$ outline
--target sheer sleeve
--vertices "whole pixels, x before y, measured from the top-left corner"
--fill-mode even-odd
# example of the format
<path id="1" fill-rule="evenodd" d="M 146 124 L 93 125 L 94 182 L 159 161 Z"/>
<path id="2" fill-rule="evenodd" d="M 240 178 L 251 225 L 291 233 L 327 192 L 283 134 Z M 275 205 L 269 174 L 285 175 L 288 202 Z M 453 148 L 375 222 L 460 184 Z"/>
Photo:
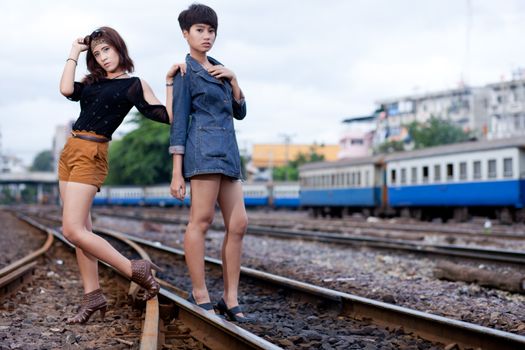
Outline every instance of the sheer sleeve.
<path id="1" fill-rule="evenodd" d="M 74 89 L 73 93 L 69 96 L 66 98 L 72 101 L 78 101 L 81 99 L 82 93 L 84 89 L 84 83 L 78 82 L 74 82 Z"/>
<path id="2" fill-rule="evenodd" d="M 128 91 L 128 100 L 147 118 L 162 123 L 169 124 L 169 117 L 166 109 L 164 105 L 152 105 L 147 102 L 144 98 L 144 93 L 142 87 L 141 81 L 137 78 L 135 82 L 131 85 Z"/>

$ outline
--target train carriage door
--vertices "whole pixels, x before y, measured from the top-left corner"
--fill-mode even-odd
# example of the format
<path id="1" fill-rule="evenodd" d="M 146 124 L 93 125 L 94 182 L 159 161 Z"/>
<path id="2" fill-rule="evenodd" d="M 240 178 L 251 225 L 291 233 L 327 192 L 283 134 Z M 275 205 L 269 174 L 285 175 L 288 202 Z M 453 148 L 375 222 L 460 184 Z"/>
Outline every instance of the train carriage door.
<path id="1" fill-rule="evenodd" d="M 381 208 L 382 208 L 385 212 L 388 206 L 388 198 L 387 177 L 387 170 L 386 163 L 384 162 L 380 162 L 378 169 L 380 176 L 381 181 L 380 182 L 380 194 L 381 202 L 379 203 Z"/>

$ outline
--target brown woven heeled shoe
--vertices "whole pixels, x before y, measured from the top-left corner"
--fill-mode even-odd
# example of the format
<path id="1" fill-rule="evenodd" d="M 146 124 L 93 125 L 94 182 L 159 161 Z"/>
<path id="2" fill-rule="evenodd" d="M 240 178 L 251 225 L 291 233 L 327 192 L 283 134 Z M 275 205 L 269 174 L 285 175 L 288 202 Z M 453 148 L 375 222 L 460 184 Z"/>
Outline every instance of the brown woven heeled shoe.
<path id="1" fill-rule="evenodd" d="M 87 322 L 94 312 L 100 310 L 100 315 L 102 320 L 104 319 L 107 308 L 107 303 L 106 299 L 103 294 L 100 288 L 91 292 L 84 294 L 81 305 L 80 309 L 76 315 L 70 318 L 68 318 L 66 322 L 69 324 L 83 324 Z"/>
<path id="2" fill-rule="evenodd" d="M 155 279 L 150 270 L 153 269 L 156 271 L 160 271 L 159 267 L 150 261 L 146 260 L 131 260 L 131 265 L 132 273 L 131 280 L 141 286 L 145 291 L 144 299 L 148 300 L 156 296 L 160 289 L 160 285 Z"/>

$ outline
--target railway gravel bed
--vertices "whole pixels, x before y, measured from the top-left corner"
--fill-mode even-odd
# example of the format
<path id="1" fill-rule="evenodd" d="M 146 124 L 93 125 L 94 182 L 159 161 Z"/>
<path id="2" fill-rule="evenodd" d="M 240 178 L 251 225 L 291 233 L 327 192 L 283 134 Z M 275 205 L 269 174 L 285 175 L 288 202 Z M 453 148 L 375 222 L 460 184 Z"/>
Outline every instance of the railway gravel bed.
<path id="1" fill-rule="evenodd" d="M 420 255 L 390 251 L 350 248 L 329 244 L 251 236 L 247 235 L 244 242 L 243 265 L 328 288 L 423 311 L 480 325 L 518 334 L 525 335 L 525 296 L 461 282 L 451 282 L 438 280 L 433 277 L 433 270 L 439 258 L 428 258 Z M 109 227 L 178 248 L 182 248 L 185 225 L 167 225 L 150 222 L 133 221 L 99 216 L 96 225 Z M 220 258 L 220 249 L 223 233 L 210 231 L 207 237 L 207 256 Z M 499 264 L 487 264 L 482 267 L 503 273 L 510 272 L 524 273 L 515 268 Z M 471 261 L 453 259 L 467 266 L 481 266 Z"/>
<path id="2" fill-rule="evenodd" d="M 390 329 L 374 325 L 366 321 L 358 321 L 348 317 L 340 315 L 340 310 L 335 309 L 331 310 L 323 301 L 316 298 L 309 298 L 309 300 L 299 300 L 292 294 L 282 289 L 264 285 L 257 281 L 244 277 L 240 287 L 240 301 L 246 312 L 257 318 L 257 323 L 248 325 L 241 325 L 246 329 L 286 349 L 434 349 L 442 349 L 445 345 L 430 342 L 406 333 L 401 329 Z M 191 284 L 184 261 L 180 258 L 174 258 L 171 254 L 159 252 L 150 248 L 145 248 L 149 255 L 164 271 L 156 275 L 183 290 L 190 290 Z M 222 271 L 207 267 L 208 286 L 212 300 L 219 301 L 222 288 Z M 130 250 L 120 242 L 105 237 L 114 246 L 126 256 L 132 258 Z M 139 226 L 135 221 L 134 226 Z"/>
<path id="3" fill-rule="evenodd" d="M 40 248 L 43 244 L 47 236 L 28 224 L 22 223 L 12 214 L 6 211 L 0 210 L 0 221 L 2 224 L 0 227 L 1 238 L 0 251 L 0 269 L 22 258 L 33 251 Z"/>
<path id="4" fill-rule="evenodd" d="M 443 349 L 445 345 L 437 343 L 433 343 L 404 332 L 402 328 L 391 329 L 375 325 L 367 321 L 358 321 L 349 317 L 341 315 L 340 309 L 332 309 L 321 299 L 315 297 L 301 298 L 289 291 L 256 281 L 248 277 L 243 277 L 239 290 L 239 300 L 245 311 L 257 320 L 252 324 L 239 324 L 245 329 L 285 349 L 390 349 Z M 178 288 L 187 291 L 191 291 L 191 282 L 183 258 L 175 258 L 169 254 L 159 252 L 150 248 L 145 249 L 152 258 L 165 271 L 158 273 L 158 277 L 174 285 Z M 223 287 L 222 274 L 220 270 L 207 266 L 206 271 L 208 287 L 212 301 L 216 302 L 220 300 Z"/>
<path id="5" fill-rule="evenodd" d="M 83 292 L 75 257 L 62 243 L 56 242 L 45 257 L 39 259 L 35 275 L 32 282 L 13 295 L 1 301 L 0 306 L 0 350 L 28 349 L 138 349 L 141 330 L 142 310 L 133 309 L 128 300 L 126 286 L 115 284 L 114 273 L 100 269 L 100 282 L 108 302 L 108 309 L 104 321 L 99 320 L 99 313 L 94 314 L 86 325 L 66 325 L 65 320 L 76 312 Z"/>
<path id="6" fill-rule="evenodd" d="M 363 219 L 353 218 L 341 219 L 312 219 L 304 212 L 292 212 L 288 211 L 266 212 L 255 210 L 248 211 L 250 224 L 254 226 L 262 226 L 295 230 L 317 231 L 340 234 L 344 236 L 367 236 L 391 239 L 412 240 L 420 243 L 465 246 L 483 248 L 489 248 L 525 251 L 525 227 L 519 224 L 509 227 L 498 226 L 491 231 L 484 231 L 482 223 L 474 224 L 454 224 L 450 223 L 441 225 L 411 221 L 404 219 L 375 219 L 369 222 Z M 119 214 L 137 215 L 138 216 L 149 215 L 171 219 L 177 218 L 186 219 L 188 214 L 186 209 L 132 208 L 118 208 Z M 221 213 L 217 212 L 215 222 L 222 222 Z M 113 209 L 103 208 L 95 209 L 101 213 Z M 423 224 L 425 231 L 412 230 L 415 226 L 420 228 Z M 502 234 L 510 236 L 497 236 Z M 429 230 L 432 226 L 434 230 Z M 454 232 L 455 227 L 458 232 Z"/>

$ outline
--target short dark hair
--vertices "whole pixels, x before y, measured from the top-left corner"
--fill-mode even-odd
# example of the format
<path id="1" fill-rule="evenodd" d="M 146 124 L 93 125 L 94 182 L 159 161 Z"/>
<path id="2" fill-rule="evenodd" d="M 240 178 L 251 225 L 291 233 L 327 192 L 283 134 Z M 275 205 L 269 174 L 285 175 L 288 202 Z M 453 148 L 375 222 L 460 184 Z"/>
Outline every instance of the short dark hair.
<path id="1" fill-rule="evenodd" d="M 133 61 L 129 56 L 126 44 L 120 35 L 115 29 L 105 26 L 97 29 L 84 38 L 84 44 L 89 46 L 86 56 L 86 62 L 89 73 L 83 80 L 86 84 L 91 84 L 97 82 L 101 79 L 105 78 L 107 73 L 96 61 L 96 59 L 92 53 L 93 47 L 91 47 L 92 41 L 100 40 L 101 39 L 114 48 L 119 53 L 119 68 L 120 68 L 130 73 L 134 71 L 134 65 Z"/>
<path id="2" fill-rule="evenodd" d="M 210 25 L 216 32 L 218 28 L 218 20 L 216 12 L 210 7 L 202 4 L 195 3 L 191 5 L 185 10 L 180 13 L 178 19 L 181 30 L 189 31 L 192 25 L 197 24 L 205 24 Z"/>

